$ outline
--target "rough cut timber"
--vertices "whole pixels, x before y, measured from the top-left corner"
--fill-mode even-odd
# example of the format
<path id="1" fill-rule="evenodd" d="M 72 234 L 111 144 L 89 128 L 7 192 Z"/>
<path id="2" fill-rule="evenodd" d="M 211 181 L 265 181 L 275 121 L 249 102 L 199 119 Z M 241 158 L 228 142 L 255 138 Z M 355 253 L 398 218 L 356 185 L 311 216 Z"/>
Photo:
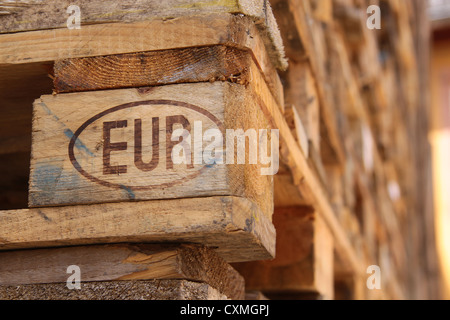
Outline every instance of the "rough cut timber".
<path id="1" fill-rule="evenodd" d="M 362 261 L 357 256 L 342 227 L 338 221 L 331 205 L 327 197 L 327 192 L 323 187 L 308 162 L 299 145 L 295 139 L 288 124 L 277 103 L 274 98 L 270 93 L 260 71 L 252 64 L 251 72 L 252 76 L 252 80 L 249 84 L 249 88 L 251 88 L 260 101 L 260 105 L 272 127 L 279 129 L 280 137 L 280 162 L 284 164 L 289 170 L 292 176 L 292 183 L 300 192 L 302 198 L 306 200 L 307 205 L 314 207 L 326 223 L 335 240 L 335 247 L 339 255 L 343 257 L 346 267 L 356 273 L 361 273 L 364 267 L 361 265 Z"/>
<path id="2" fill-rule="evenodd" d="M 172 49 L 190 48 L 200 46 L 227 45 L 250 51 L 262 71 L 274 95 L 283 107 L 282 97 L 276 92 L 283 92 L 280 81 L 274 66 L 280 61 L 268 55 L 261 33 L 249 17 L 226 14 L 212 14 L 206 15 L 183 17 L 168 20 L 158 19 L 148 21 L 129 23 L 118 23 L 86 26 L 78 30 L 59 29 L 1 35 L 0 50 L 0 65 L 37 62 L 45 62 L 63 59 L 79 58 Z M 93 65 L 97 65 L 104 60 L 90 61 Z M 17 47 L 21 48 L 18 55 Z M 121 67 L 119 62 L 115 67 Z M 65 64 L 70 64 L 67 60 Z"/>
<path id="3" fill-rule="evenodd" d="M 321 139 L 320 138 L 320 111 L 319 100 L 317 94 L 315 81 L 311 73 L 309 64 L 304 62 L 303 63 L 291 62 L 288 69 L 283 76 L 285 85 L 284 86 L 284 95 L 286 105 L 292 105 L 303 125 L 307 138 L 306 145 L 311 141 L 316 151 L 320 152 Z M 308 159 L 308 151 L 304 154 Z"/>
<path id="4" fill-rule="evenodd" d="M 133 64 L 141 61 L 152 66 L 152 59 L 166 59 L 184 71 L 172 79 L 175 83 L 221 81 L 247 86 L 273 128 L 279 128 L 282 166 L 279 177 L 275 177 L 275 203 L 280 206 L 312 206 L 333 234 L 337 253 L 335 263 L 335 297 L 370 298 L 429 297 L 438 278 L 433 259 L 432 211 L 426 199 L 429 192 L 429 147 L 426 140 L 427 122 L 427 37 L 425 0 L 272 0 L 274 14 L 278 21 L 291 67 L 283 83 L 289 100 L 303 84 L 295 79 L 298 71 L 310 70 L 318 117 L 310 132 L 306 103 L 288 101 L 285 108 L 280 82 L 272 64 L 283 70 L 283 58 L 270 29 L 271 13 L 266 1 L 184 1 L 189 6 L 182 8 L 174 1 L 123 1 L 117 5 L 122 11 L 111 10 L 112 0 L 103 1 L 104 8 L 96 1 L 79 1 L 82 11 L 82 30 L 67 30 L 65 7 L 69 2 L 31 1 L 0 1 L 0 34 L 0 40 L 0 123 L 0 162 L 4 176 L 1 182 L 1 208 L 22 208 L 14 181 L 19 181 L 21 197 L 26 198 L 26 170 L 30 146 L 31 101 L 42 95 L 51 93 L 51 86 L 42 79 L 48 75 L 44 68 L 56 62 L 65 91 L 106 89 L 167 84 Z M 133 209 L 138 208 L 140 213 L 147 212 L 135 203 L 76 206 L 70 209 L 49 208 L 0 212 L 1 217 L 9 216 L 2 227 L 7 249 L 27 247 L 138 241 L 164 241 L 163 230 L 168 229 L 168 241 L 206 243 L 218 247 L 218 252 L 233 260 L 239 249 L 250 257 L 264 256 L 261 233 L 250 232 L 246 222 L 259 208 L 247 199 L 241 199 L 256 210 L 246 210 L 239 223 L 231 222 L 216 229 L 220 210 L 218 205 L 206 213 L 213 221 L 196 217 L 197 202 L 186 204 L 193 213 L 188 219 L 203 221 L 195 227 L 176 221 L 184 234 L 176 233 L 169 218 L 157 227 L 140 232 L 131 231 L 121 225 L 118 236 L 103 219 L 104 210 L 118 210 L 134 219 Z M 372 263 L 382 267 L 382 291 L 365 292 L 366 267 Z M 247 52 L 254 61 L 249 70 L 213 59 L 222 49 L 241 62 L 240 52 Z M 365 28 L 366 7 L 372 4 L 380 5 L 382 12 L 382 31 Z M 83 79 L 74 82 L 62 74 L 85 75 L 91 66 L 101 82 L 82 89 Z M 120 78 L 123 73 L 105 76 L 100 68 L 107 65 L 118 70 L 130 68 L 145 79 Z M 195 59 L 188 54 L 200 55 L 209 62 L 206 74 L 186 73 Z M 82 214 L 88 207 L 95 230 L 89 225 L 70 225 L 71 213 Z M 270 230 L 271 224 L 262 223 L 256 214 L 254 227 Z M 177 54 L 186 56 L 192 63 L 174 62 Z M 262 4 L 255 13 L 243 4 Z M 51 227 L 48 239 L 41 231 L 43 225 Z M 35 230 L 36 234 L 25 233 L 25 239 L 19 237 L 23 229 Z M 15 298 L 23 288 L 9 287 Z M 28 217 L 19 223 L 10 214 Z M 134 5 L 138 8 L 153 8 L 146 11 L 131 11 Z M 156 212 L 164 206 L 144 206 Z M 299 125 L 300 121 L 305 128 L 307 143 Z M 114 283 L 92 289 L 113 288 Z M 64 222 L 52 224 L 47 218 Z M 29 31 L 41 26 L 47 30 Z M 105 7 L 111 15 L 103 16 Z M 58 241 L 58 230 L 64 240 Z M 43 285 L 53 291 L 54 285 Z M 206 235 L 202 230 L 215 230 Z M 277 297 L 292 297 L 289 293 Z"/>
<path id="5" fill-rule="evenodd" d="M 271 92 L 282 109 L 284 105 L 284 97 L 280 78 L 265 54 L 265 50 L 258 45 L 253 46 L 252 50 L 246 49 L 239 49 L 233 46 L 215 45 L 182 49 L 164 50 L 127 54 L 57 60 L 54 65 L 54 87 L 56 93 L 87 91 L 133 87 L 138 87 L 185 83 L 225 81 L 247 85 L 251 81 L 250 66 L 253 60 L 258 65 Z M 259 38 L 258 33 L 252 33 L 252 39 L 256 43 Z"/>
<path id="6" fill-rule="evenodd" d="M 118 203 L 78 206 L 0 211 L 0 250 L 67 246 L 93 244 L 122 243 L 194 243 L 216 248 L 219 255 L 228 262 L 271 259 L 275 254 L 275 230 L 272 224 L 253 203 L 242 198 L 224 197 L 209 197 L 203 198 L 151 201 L 131 203 Z"/>
<path id="7" fill-rule="evenodd" d="M 325 65 L 325 55 L 324 32 L 318 27 L 323 23 L 313 19 L 313 13 L 309 1 L 297 0 L 282 0 L 288 2 L 289 8 L 292 13 L 293 18 L 291 26 L 296 29 L 302 41 L 311 68 L 312 74 L 315 80 L 317 93 L 321 110 L 320 114 L 322 123 L 321 129 L 322 143 L 326 143 L 328 153 L 325 158 L 328 162 L 343 165 L 345 161 L 345 156 L 343 146 L 338 134 L 337 119 L 336 111 L 333 107 L 333 103 L 330 89 L 327 85 L 327 77 Z M 304 56 L 303 50 L 297 54 Z"/>
<path id="8" fill-rule="evenodd" d="M 229 298 L 222 294 L 216 289 L 205 283 L 194 282 L 185 280 L 142 280 L 138 281 L 121 281 L 81 282 L 81 290 L 72 290 L 68 289 L 66 283 L 48 284 L 21 285 L 17 286 L 0 286 L 0 299 L 3 300 L 225 300 Z"/>
<path id="9" fill-rule="evenodd" d="M 263 171 L 267 166 L 256 160 L 262 155 L 268 157 L 271 148 L 269 127 L 264 115 L 250 91 L 245 86 L 226 82 L 170 85 L 143 89 L 128 89 L 43 96 L 34 103 L 33 134 L 29 196 L 29 205 L 33 207 L 51 205 L 98 203 L 131 200 L 144 200 L 215 196 L 235 196 L 244 197 L 255 203 L 269 220 L 273 212 L 273 175 L 264 175 Z M 254 133 L 248 147 L 238 145 L 239 138 L 227 133 L 231 130 L 243 130 L 241 138 L 249 128 Z M 186 130 L 191 134 L 182 139 L 191 145 L 182 152 L 174 148 L 182 141 L 179 134 L 173 132 L 178 128 Z M 260 130 L 266 130 L 267 144 L 257 144 Z M 203 134 L 211 129 L 221 135 L 209 139 Z M 222 163 L 207 162 L 206 155 L 219 159 L 222 152 Z M 213 140 L 217 144 L 212 153 L 205 153 Z M 172 157 L 176 154 L 184 163 L 180 164 Z M 238 157 L 245 154 L 244 165 Z"/>
<path id="10" fill-rule="evenodd" d="M 323 221 L 314 212 L 313 208 L 303 207 L 292 207 L 290 208 L 277 208 L 274 217 L 274 224 L 277 231 L 276 259 L 268 261 L 249 262 L 235 265 L 236 269 L 244 276 L 247 290 L 255 290 L 260 291 L 270 298 L 280 297 L 285 298 L 290 295 L 294 297 L 306 293 L 319 295 L 322 299 L 333 299 L 334 293 L 333 268 L 334 250 L 332 237 Z"/>
<path id="11" fill-rule="evenodd" d="M 159 1 L 155 0 L 147 1 L 134 1 L 129 0 L 117 2 L 113 0 L 99 1 L 82 0 L 75 4 L 79 6 L 82 29 L 89 25 L 116 22 L 125 23 L 158 19 L 170 20 L 179 17 L 190 17 L 202 14 L 221 13 L 241 14 L 249 17 L 258 28 L 263 36 L 266 49 L 278 68 L 285 69 L 287 65 L 287 61 L 284 56 L 284 50 L 282 40 L 268 0 L 209 0 L 203 1 L 189 0 L 185 1 L 171 0 Z M 0 1 L 0 11 L 3 7 L 0 17 L 1 33 L 46 29 L 67 28 L 67 22 L 70 14 L 66 12 L 67 8 L 75 3 L 68 0 L 55 2 L 49 1 L 28 1 L 24 3 L 18 2 L 16 7 L 9 2 Z"/>
<path id="12" fill-rule="evenodd" d="M 129 87 L 140 87 L 173 84 L 178 83 L 191 83 L 224 80 L 244 84 L 249 82 L 248 71 L 249 59 L 252 59 L 251 54 L 244 50 L 219 44 L 218 46 L 196 47 L 192 48 L 145 52 L 96 57 L 90 57 L 61 60 L 56 61 L 54 67 L 54 88 L 57 93 L 111 89 Z"/>
<path id="13" fill-rule="evenodd" d="M 24 250 L 0 252 L 0 286 L 12 286 L 28 284 L 65 283 L 68 277 L 67 270 L 68 266 L 75 265 L 79 267 L 82 272 L 82 282 L 122 280 L 181 279 L 205 283 L 210 285 L 229 298 L 235 300 L 243 300 L 245 293 L 244 280 L 233 268 L 217 255 L 214 250 L 199 246 L 189 245 L 176 246 L 162 245 L 107 245 L 103 246 L 69 247 L 65 248 L 53 249 Z"/>

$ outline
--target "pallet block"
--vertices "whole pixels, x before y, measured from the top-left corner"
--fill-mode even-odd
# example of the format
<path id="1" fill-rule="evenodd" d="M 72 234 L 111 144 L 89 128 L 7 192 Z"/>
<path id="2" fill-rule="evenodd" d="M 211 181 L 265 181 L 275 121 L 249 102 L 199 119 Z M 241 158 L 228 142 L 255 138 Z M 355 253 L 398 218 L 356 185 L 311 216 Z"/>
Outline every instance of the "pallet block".
<path id="1" fill-rule="evenodd" d="M 223 82 L 207 83 L 171 85 L 144 89 L 128 89 L 43 96 L 34 103 L 33 136 L 29 196 L 29 205 L 33 207 L 40 206 L 114 202 L 130 200 L 144 200 L 220 196 L 236 196 L 248 198 L 263 211 L 265 216 L 270 219 L 273 211 L 273 176 L 264 174 L 264 169 L 270 166 L 260 164 L 260 156 L 270 156 L 270 138 L 268 122 L 246 86 Z M 249 147 L 238 147 L 238 141 L 249 128 L 256 136 L 248 136 Z M 258 144 L 260 130 L 266 130 L 265 136 L 269 141 L 265 144 Z M 191 134 L 183 138 L 173 132 L 179 128 Z M 207 136 L 209 130 L 216 130 L 221 136 Z M 189 145 L 184 149 L 175 149 L 183 141 Z M 234 129 L 236 134 L 227 135 L 230 129 Z M 185 162 L 177 165 L 177 161 Z M 243 130 L 241 134 L 236 130 Z"/>
<path id="2" fill-rule="evenodd" d="M 292 207 L 290 208 L 277 208 L 274 217 L 274 223 L 277 230 L 277 257 L 271 261 L 263 261 L 235 264 L 234 267 L 244 276 L 247 290 L 255 290 L 263 292 L 268 298 L 279 299 L 293 298 L 292 299 L 304 298 L 307 293 L 311 297 L 326 299 L 334 299 L 333 266 L 334 253 L 333 240 L 326 226 L 319 216 L 315 214 L 313 209 L 306 207 Z"/>

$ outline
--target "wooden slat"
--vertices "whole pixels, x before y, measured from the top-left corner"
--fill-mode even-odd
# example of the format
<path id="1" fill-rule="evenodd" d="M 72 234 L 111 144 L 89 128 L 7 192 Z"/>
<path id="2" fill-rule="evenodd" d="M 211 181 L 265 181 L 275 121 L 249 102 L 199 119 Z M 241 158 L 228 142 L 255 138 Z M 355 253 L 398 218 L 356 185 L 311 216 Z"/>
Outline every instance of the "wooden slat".
<path id="1" fill-rule="evenodd" d="M 323 39 L 323 32 L 320 28 L 320 23 L 313 19 L 309 2 L 298 0 L 288 0 L 289 6 L 294 18 L 293 24 L 302 39 L 315 81 L 317 88 L 317 92 L 321 109 L 321 119 L 324 123 L 323 131 L 327 140 L 322 137 L 323 141 L 330 144 L 332 153 L 326 157 L 327 161 L 337 163 L 341 165 L 345 162 L 344 149 L 339 137 L 337 125 L 337 116 L 332 101 L 330 88 L 326 85 L 327 83 L 325 68 L 322 62 L 325 58 Z"/>
<path id="2" fill-rule="evenodd" d="M 209 0 L 200 2 L 195 0 L 189 0 L 181 2 L 176 0 L 157 1 L 129 0 L 118 3 L 114 0 L 98 1 L 81 0 L 76 3 L 80 10 L 80 20 L 82 28 L 94 24 L 102 24 L 114 22 L 127 23 L 143 21 L 154 19 L 172 19 L 178 17 L 217 13 L 226 13 L 246 15 L 257 25 L 263 35 L 268 53 L 274 60 L 274 64 L 283 70 L 287 65 L 284 55 L 284 50 L 282 40 L 268 0 Z M 0 1 L 0 23 L 1 27 L 0 33 L 8 33 L 22 31 L 62 28 L 67 28 L 70 14 L 66 12 L 69 6 L 75 4 L 69 0 L 63 0 L 56 3 L 50 1 L 28 2 L 21 6 L 15 6 L 8 2 L 4 7 Z"/>
<path id="3" fill-rule="evenodd" d="M 202 46 L 227 45 L 250 51 L 258 65 L 262 70 L 271 90 L 283 107 L 284 105 L 281 83 L 274 66 L 276 62 L 272 61 L 266 49 L 264 40 L 258 28 L 250 18 L 242 16 L 226 14 L 212 14 L 208 15 L 175 18 L 167 20 L 162 19 L 131 23 L 116 23 L 86 26 L 79 30 L 60 29 L 35 31 L 22 33 L 0 35 L 0 65 L 50 61 L 141 52 L 188 48 Z M 96 63 L 95 59 L 92 64 Z"/>
<path id="4" fill-rule="evenodd" d="M 344 230 L 337 219 L 336 214 L 328 198 L 328 195 L 321 185 L 315 174 L 309 166 L 305 157 L 298 146 L 292 133 L 274 98 L 264 89 L 266 85 L 260 73 L 254 65 L 251 70 L 253 80 L 249 86 L 259 98 L 259 104 L 273 128 L 278 128 L 280 133 L 280 162 L 284 162 L 291 172 L 294 185 L 298 188 L 302 195 L 307 200 L 309 205 L 313 206 L 326 223 L 335 240 L 335 247 L 344 262 L 346 268 L 358 274 L 365 271 L 361 261 L 354 250 Z"/>
<path id="5" fill-rule="evenodd" d="M 13 286 L 29 284 L 64 283 L 68 277 L 67 270 L 68 266 L 75 265 L 80 268 L 82 282 L 121 280 L 182 279 L 206 283 L 213 287 L 229 298 L 236 300 L 244 298 L 245 291 L 243 278 L 211 249 L 192 245 L 173 246 L 151 245 L 108 245 L 104 246 L 93 246 L 30 250 L 24 250 L 0 252 L 0 286 Z"/>
<path id="6" fill-rule="evenodd" d="M 139 243 L 159 243 L 163 242 L 194 243 L 217 248 L 217 252 L 228 262 L 268 259 L 274 256 L 275 244 L 275 231 L 271 222 L 249 201 L 242 198 L 224 197 L 199 198 L 129 203 L 120 203 L 65 207 L 0 211 L 0 250 L 31 248 L 41 248 L 74 245 L 120 243 L 124 242 Z"/>
<path id="7" fill-rule="evenodd" d="M 248 61 L 252 56 L 246 51 L 232 47 L 222 46 L 209 46 L 183 49 L 166 50 L 118 55 L 60 60 L 55 62 L 54 71 L 54 86 L 57 93 L 84 91 L 91 91 L 107 89 L 140 87 L 173 84 L 178 83 L 190 83 L 223 80 L 242 84 L 246 84 L 249 80 L 246 72 Z"/>
<path id="8" fill-rule="evenodd" d="M 285 87 L 285 101 L 287 105 L 293 105 L 303 124 L 308 140 L 311 140 L 316 150 L 319 152 L 321 143 L 320 134 L 320 108 L 315 81 L 311 73 L 309 64 L 304 62 L 302 63 L 294 62 L 290 64 L 288 69 L 284 75 Z"/>
<path id="9" fill-rule="evenodd" d="M 333 258 L 334 254 L 332 237 L 322 219 L 314 213 L 313 209 L 306 207 L 292 207 L 290 208 L 277 209 L 274 216 L 274 223 L 277 230 L 277 255 L 274 260 L 243 263 L 236 265 L 237 270 L 244 276 L 247 290 L 256 290 L 261 291 L 270 298 L 282 294 L 316 293 L 323 299 L 333 299 Z"/>

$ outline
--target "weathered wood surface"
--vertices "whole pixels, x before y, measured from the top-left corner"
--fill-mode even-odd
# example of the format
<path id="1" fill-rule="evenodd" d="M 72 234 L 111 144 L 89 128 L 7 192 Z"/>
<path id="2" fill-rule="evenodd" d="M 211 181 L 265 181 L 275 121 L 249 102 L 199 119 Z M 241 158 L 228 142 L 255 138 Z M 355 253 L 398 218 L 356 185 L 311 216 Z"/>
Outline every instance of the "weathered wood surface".
<path id="1" fill-rule="evenodd" d="M 245 278 L 247 290 L 254 290 L 261 291 L 270 298 L 271 295 L 301 293 L 309 292 L 318 294 L 325 299 L 333 299 L 334 293 L 333 268 L 334 250 L 332 237 L 323 221 L 311 208 L 303 207 L 293 207 L 289 208 L 276 209 L 274 216 L 274 223 L 277 233 L 276 258 L 271 261 L 250 262 L 234 265 Z"/>
<path id="2" fill-rule="evenodd" d="M 323 23 L 313 19 L 313 12 L 309 1 L 297 0 L 278 0 L 281 2 L 287 2 L 288 6 L 293 18 L 290 22 L 290 27 L 296 29 L 299 35 L 303 45 L 302 50 L 293 50 L 294 58 L 298 62 L 304 62 L 305 53 L 311 68 L 311 73 L 314 78 L 320 110 L 320 120 L 323 124 L 321 127 L 321 145 L 325 144 L 327 149 L 321 151 L 328 152 L 324 158 L 330 163 L 336 163 L 343 165 L 345 161 L 345 156 L 344 147 L 338 133 L 337 113 L 333 105 L 331 88 L 327 86 L 328 80 L 324 61 L 326 61 L 326 49 L 324 33 L 320 26 Z"/>
<path id="3" fill-rule="evenodd" d="M 217 248 L 218 254 L 228 262 L 269 259 L 275 255 L 275 230 L 269 219 L 251 202 L 242 198 L 224 197 L 208 197 L 204 198 L 135 202 L 137 203 L 119 203 L 49 208 L 0 211 L 0 250 L 54 247 L 93 244 L 128 243 L 194 243 Z"/>
<path id="4" fill-rule="evenodd" d="M 279 129 L 280 139 L 280 162 L 284 163 L 291 173 L 293 185 L 300 191 L 302 198 L 306 200 L 306 204 L 314 207 L 326 223 L 335 240 L 335 248 L 345 263 L 345 267 L 358 274 L 364 271 L 361 260 L 356 254 L 344 230 L 339 222 L 328 198 L 327 190 L 324 189 L 316 175 L 308 163 L 289 127 L 274 98 L 267 89 L 267 85 L 261 74 L 253 64 L 251 72 L 253 81 L 249 85 L 259 100 L 259 104 L 273 128 Z"/>
<path id="5" fill-rule="evenodd" d="M 59 60 L 55 62 L 54 71 L 54 83 L 55 91 L 59 93 L 67 92 L 88 91 L 132 87 L 140 87 L 173 84 L 178 83 L 189 83 L 226 80 L 234 83 L 247 84 L 249 81 L 247 68 L 252 55 L 246 51 L 232 47 L 222 46 L 209 46 L 204 47 L 135 53 L 108 56 Z"/>
<path id="6" fill-rule="evenodd" d="M 4 41 L 0 42 L 0 65 L 27 63 L 37 62 L 46 63 L 59 60 L 113 55 L 139 52 L 148 55 L 148 51 L 179 49 L 203 46 L 226 45 L 250 51 L 259 66 L 263 71 L 265 78 L 281 106 L 285 106 L 278 92 L 282 92 L 282 86 L 274 65 L 278 65 L 270 56 L 265 46 L 263 36 L 251 19 L 247 17 L 227 14 L 200 15 L 199 16 L 181 17 L 168 20 L 160 19 L 131 23 L 120 23 L 100 25 L 91 25 L 79 30 L 69 30 L 61 29 L 1 35 Z M 96 65 L 108 58 L 99 58 L 99 61 L 87 59 L 91 66 Z M 170 53 L 153 53 L 153 57 L 159 54 L 170 55 Z M 62 61 L 62 65 L 70 65 L 69 61 Z M 98 81 L 94 85 L 106 85 Z M 82 80 L 75 83 L 79 86 Z M 122 60 L 109 59 L 118 62 Z M 9 79 L 5 74 L 5 81 Z M 102 77 L 102 82 L 107 81 Z M 121 66 L 116 63 L 115 67 Z"/>
<path id="7" fill-rule="evenodd" d="M 3 300 L 225 300 L 229 298 L 208 284 L 183 280 L 142 280 L 138 281 L 113 281 L 91 282 L 81 283 L 81 290 L 71 290 L 67 288 L 66 283 L 48 284 L 20 285 L 18 286 L 0 286 L 0 299 Z"/>
<path id="8" fill-rule="evenodd" d="M 130 200 L 144 200 L 215 196 L 235 196 L 244 197 L 254 202 L 269 220 L 273 212 L 273 176 L 262 174 L 262 169 L 269 167 L 259 162 L 260 152 L 258 142 L 259 130 L 268 129 L 267 120 L 250 92 L 245 86 L 224 82 L 170 85 L 144 89 L 129 89 L 43 96 L 34 103 L 33 138 L 29 195 L 29 205 L 33 207 L 51 205 L 97 203 Z M 173 148 L 182 140 L 173 131 L 177 128 L 183 128 L 189 131 L 190 137 L 183 138 L 190 144 L 191 157 L 187 155 L 188 150 L 179 158 L 188 163 L 177 164 L 172 155 L 180 153 Z M 222 142 L 214 135 L 217 145 L 211 156 L 217 160 L 223 152 L 222 163 L 206 162 L 206 149 L 213 141 L 203 137 L 205 132 L 213 129 L 223 136 Z M 246 131 L 251 128 L 256 136 L 249 136 L 250 145 L 244 148 L 238 147 L 238 139 L 231 136 L 225 141 L 229 129 Z M 238 155 L 245 148 L 245 165 L 238 163 Z M 226 145 L 234 142 L 234 150 Z M 271 147 L 268 141 L 266 156 Z M 252 159 L 256 159 L 255 164 L 251 164 Z"/>
<path id="9" fill-rule="evenodd" d="M 70 275 L 66 272 L 68 267 L 74 265 L 80 268 L 82 282 L 123 280 L 180 279 L 206 283 L 231 299 L 243 299 L 245 294 L 244 279 L 228 264 L 212 250 L 205 247 L 190 245 L 107 245 L 103 246 L 89 246 L 0 252 L 0 286 L 12 286 L 29 284 L 64 283 Z"/>
<path id="10" fill-rule="evenodd" d="M 80 11 L 80 28 L 84 28 L 89 25 L 110 23 L 114 22 L 125 23 L 144 21 L 155 19 L 173 19 L 179 17 L 219 13 L 242 14 L 249 17 L 256 25 L 263 36 L 268 53 L 274 60 L 276 67 L 286 68 L 286 60 L 284 56 L 284 48 L 280 33 L 268 0 L 209 0 L 205 1 L 187 0 L 152 1 L 132 0 L 117 2 L 112 0 L 102 1 L 91 1 L 83 0 L 76 3 Z M 4 2 L 0 2 L 0 33 L 8 33 L 22 31 L 62 28 L 67 28 L 71 21 L 69 17 L 74 15 L 74 11 L 67 12 L 69 6 L 75 4 L 68 0 L 55 2 L 51 1 Z"/>
<path id="11" fill-rule="evenodd" d="M 30 34 L 32 40 L 36 34 L 47 35 L 65 34 L 72 37 L 86 32 L 81 30 L 94 30 L 93 26 L 97 25 L 102 29 L 112 28 L 118 30 L 129 24 L 136 23 L 140 25 L 157 21 L 166 21 L 181 19 L 188 20 L 195 16 L 201 16 L 210 15 L 210 19 L 213 24 L 214 22 L 212 17 L 226 13 L 245 15 L 257 27 L 261 34 L 267 51 L 275 66 L 281 69 L 286 69 L 287 61 L 284 56 L 284 46 L 268 0 L 210 1 L 198 2 L 192 0 L 186 1 L 127 1 L 119 3 L 110 0 L 106 1 L 83 1 L 77 4 L 80 8 L 81 27 L 77 29 L 67 29 L 70 14 L 66 12 L 68 6 L 74 4 L 64 0 L 57 3 L 46 1 L 31 5 L 11 15 L 4 14 L 0 15 L 1 26 L 0 33 L 8 33 L 20 31 L 27 31 L 29 32 L 14 34 L 13 38 L 26 40 Z M 184 28 L 191 28 L 192 24 L 185 24 Z M 4 34 L 2 39 L 12 35 Z M 160 33 L 158 35 L 163 37 L 168 36 Z M 38 30 L 37 33 L 27 30 Z M 42 29 L 54 29 L 52 30 L 40 30 Z"/>

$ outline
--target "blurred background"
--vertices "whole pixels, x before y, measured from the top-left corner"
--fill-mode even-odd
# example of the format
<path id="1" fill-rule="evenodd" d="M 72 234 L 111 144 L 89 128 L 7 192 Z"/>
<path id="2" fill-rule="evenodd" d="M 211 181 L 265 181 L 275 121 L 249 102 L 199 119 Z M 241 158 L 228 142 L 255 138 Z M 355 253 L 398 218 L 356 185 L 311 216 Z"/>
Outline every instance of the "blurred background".
<path id="1" fill-rule="evenodd" d="M 438 253 L 443 280 L 442 293 L 446 299 L 450 299 L 450 167 L 450 54 L 450 0 L 429 0 L 429 8 L 428 13 L 431 23 L 431 40 L 432 44 L 431 53 L 431 131 L 429 136 L 432 149 L 435 216 L 435 223 Z"/>

